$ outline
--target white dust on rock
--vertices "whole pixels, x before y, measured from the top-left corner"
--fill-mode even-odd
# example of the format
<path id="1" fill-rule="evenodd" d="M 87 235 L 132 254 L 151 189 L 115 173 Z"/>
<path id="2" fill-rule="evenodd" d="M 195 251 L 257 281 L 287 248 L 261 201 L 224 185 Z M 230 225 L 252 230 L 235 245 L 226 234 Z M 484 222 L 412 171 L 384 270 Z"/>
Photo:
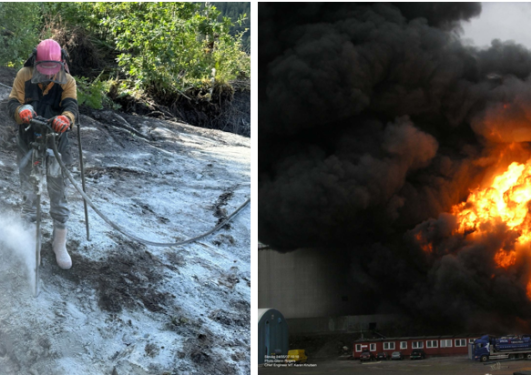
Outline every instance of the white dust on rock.
<path id="1" fill-rule="evenodd" d="M 115 232 L 93 212 L 89 210 L 91 239 L 86 239 L 83 205 L 78 193 L 69 185 L 66 192 L 72 210 L 68 226 L 68 248 L 74 262 L 71 270 L 62 270 L 56 265 L 51 244 L 52 221 L 49 215 L 49 199 L 43 198 L 41 292 L 38 298 L 33 298 L 31 277 L 34 271 L 35 242 L 24 245 L 26 257 L 18 253 L 23 241 L 34 241 L 34 233 L 24 236 L 14 228 L 23 229 L 15 214 L 0 216 L 0 374 L 43 374 L 66 375 L 98 374 L 138 375 L 171 373 L 246 374 L 250 373 L 250 337 L 248 326 L 250 291 L 250 207 L 245 208 L 227 227 L 196 243 L 176 248 L 144 247 Z M 83 116 L 82 134 L 88 192 L 99 209 L 123 227 L 149 240 L 165 242 L 182 240 L 207 231 L 217 224 L 221 214 L 231 214 L 250 194 L 250 140 L 240 136 L 151 119 L 140 120 L 149 127 L 167 129 L 162 139 L 147 143 Z M 16 156 L 14 150 L 0 154 L 0 161 L 6 165 L 0 168 L 0 207 L 16 211 L 20 209 L 16 170 L 12 168 Z M 111 311 L 102 303 L 108 295 L 120 309 Z M 73 148 L 78 146 L 72 133 Z"/>
<path id="2" fill-rule="evenodd" d="M 11 212 L 4 212 L 0 214 L 0 253 L 2 257 L 4 266 L 18 266 L 23 265 L 25 271 L 18 269 L 18 273 L 27 277 L 28 288 L 32 290 L 35 283 L 36 247 L 36 236 L 35 227 L 29 225 L 22 220 L 19 215 Z"/>

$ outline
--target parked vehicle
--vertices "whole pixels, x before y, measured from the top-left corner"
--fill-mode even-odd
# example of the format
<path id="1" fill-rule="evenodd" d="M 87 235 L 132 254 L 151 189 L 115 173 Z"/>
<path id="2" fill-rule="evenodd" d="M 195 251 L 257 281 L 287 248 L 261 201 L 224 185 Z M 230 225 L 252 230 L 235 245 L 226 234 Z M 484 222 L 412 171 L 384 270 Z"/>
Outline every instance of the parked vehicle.
<path id="1" fill-rule="evenodd" d="M 416 359 L 425 359 L 426 357 L 426 355 L 424 351 L 419 349 L 414 349 L 411 353 L 410 358 L 411 360 Z"/>
<path id="2" fill-rule="evenodd" d="M 399 351 L 395 351 L 397 352 L 393 352 L 391 356 L 391 360 L 400 360 L 404 359 L 404 358 L 401 352 Z"/>
<path id="3" fill-rule="evenodd" d="M 388 353 L 382 352 L 381 352 L 377 354 L 376 359 L 379 360 L 387 360 L 389 358 L 387 354 Z"/>
<path id="4" fill-rule="evenodd" d="M 291 363 L 289 362 L 300 363 L 306 363 L 308 358 L 305 353 L 305 350 L 301 349 L 294 349 L 288 351 L 288 355 L 286 361 L 286 362 Z"/>
<path id="5" fill-rule="evenodd" d="M 478 360 L 482 362 L 488 361 L 490 356 L 501 356 L 511 358 L 522 357 L 531 360 L 531 335 L 510 335 L 498 337 L 488 335 L 484 335 L 473 343 L 472 351 L 474 360 Z"/>
<path id="6" fill-rule="evenodd" d="M 373 354 L 368 351 L 363 351 L 360 356 L 360 361 L 373 361 L 375 358 Z"/>

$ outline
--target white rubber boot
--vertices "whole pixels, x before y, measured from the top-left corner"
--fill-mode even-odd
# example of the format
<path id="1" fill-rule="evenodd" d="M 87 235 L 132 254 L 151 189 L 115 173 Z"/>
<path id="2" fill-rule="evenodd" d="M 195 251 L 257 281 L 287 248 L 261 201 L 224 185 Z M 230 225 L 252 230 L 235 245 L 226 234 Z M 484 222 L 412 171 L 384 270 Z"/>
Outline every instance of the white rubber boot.
<path id="1" fill-rule="evenodd" d="M 56 256 L 56 261 L 60 268 L 65 269 L 70 269 L 72 266 L 72 261 L 70 256 L 67 251 L 66 246 L 66 240 L 67 228 L 54 228 L 53 250 Z"/>

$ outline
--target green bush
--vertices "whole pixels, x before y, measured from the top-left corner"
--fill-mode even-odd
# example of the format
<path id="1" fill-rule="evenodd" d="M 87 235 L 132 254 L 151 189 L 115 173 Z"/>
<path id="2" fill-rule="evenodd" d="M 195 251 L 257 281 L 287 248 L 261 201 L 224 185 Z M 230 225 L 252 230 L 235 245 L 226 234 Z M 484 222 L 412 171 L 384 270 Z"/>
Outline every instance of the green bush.
<path id="1" fill-rule="evenodd" d="M 216 77 L 227 82 L 240 74 L 250 75 L 250 58 L 241 50 L 241 34 L 233 36 L 229 33 L 232 23 L 229 18 L 223 18 L 219 21 L 220 12 L 213 6 L 200 7 L 199 3 L 107 3 L 107 16 L 101 21 L 109 30 L 119 51 L 118 62 L 136 88 L 142 88 L 160 95 L 173 93 L 201 85 L 203 80 L 210 78 L 213 68 L 217 69 Z"/>
<path id="2" fill-rule="evenodd" d="M 11 2 L 13 3 L 0 2 L 0 65 L 17 68 L 21 67 L 38 43 L 42 24 L 42 7 L 37 3 Z"/>
<path id="3" fill-rule="evenodd" d="M 116 109 L 121 107 L 117 104 L 113 103 L 111 99 L 108 97 L 107 93 L 109 93 L 111 86 L 116 83 L 112 80 L 102 81 L 100 80 L 101 74 L 95 80 L 91 82 L 85 77 L 75 77 L 77 85 L 77 92 L 78 102 L 81 106 L 83 104 L 95 109 L 102 109 L 105 107 Z"/>

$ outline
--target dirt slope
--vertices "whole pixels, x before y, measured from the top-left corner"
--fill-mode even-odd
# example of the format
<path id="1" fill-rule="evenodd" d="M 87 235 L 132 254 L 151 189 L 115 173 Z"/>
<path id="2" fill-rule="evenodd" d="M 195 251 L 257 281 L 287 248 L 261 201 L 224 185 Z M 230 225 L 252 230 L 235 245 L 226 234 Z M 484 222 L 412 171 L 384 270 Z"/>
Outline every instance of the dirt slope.
<path id="1" fill-rule="evenodd" d="M 248 374 L 250 355 L 249 312 L 250 302 L 250 210 L 247 206 L 229 226 L 196 243 L 178 248 L 148 247 L 134 242 L 115 231 L 90 211 L 91 241 L 86 239 L 82 201 L 72 186 L 68 186 L 67 195 L 72 213 L 69 225 L 69 249 L 75 265 L 65 272 L 56 265 L 50 241 L 52 226 L 47 195 L 44 199 L 43 239 L 41 275 L 42 293 L 33 299 L 31 287 L 31 261 L 33 257 L 32 234 L 22 232 L 17 217 L 21 203 L 15 154 L 14 125 L 5 112 L 5 99 L 10 90 L 0 85 L 0 255 L 3 260 L 0 267 L 0 374 L 51 374 L 55 375 L 112 374 Z M 221 131 L 196 128 L 188 125 L 102 111 L 93 117 L 81 116 L 81 124 L 88 193 L 103 212 L 126 229 L 152 241 L 169 242 L 188 238 L 209 230 L 243 203 L 250 195 L 250 139 Z M 9 85 L 13 77 L 12 71 L 0 69 L 0 83 Z M 73 131 L 70 135 L 73 153 L 77 158 L 77 137 Z M 80 180 L 76 159 L 72 169 L 76 179 Z"/>

